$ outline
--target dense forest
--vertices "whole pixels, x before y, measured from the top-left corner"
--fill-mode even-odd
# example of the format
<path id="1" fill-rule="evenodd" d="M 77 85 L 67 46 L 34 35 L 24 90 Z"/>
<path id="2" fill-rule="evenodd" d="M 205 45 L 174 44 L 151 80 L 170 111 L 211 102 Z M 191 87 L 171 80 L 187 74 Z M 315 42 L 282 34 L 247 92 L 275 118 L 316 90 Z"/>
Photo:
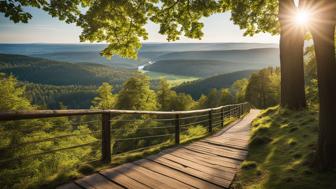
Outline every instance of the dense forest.
<path id="1" fill-rule="evenodd" d="M 210 90 L 214 88 L 219 89 L 224 88 L 228 88 L 237 80 L 239 80 L 245 78 L 249 78 L 252 73 L 256 72 L 256 70 L 246 70 L 244 71 L 240 71 L 227 74 L 222 74 L 207 78 L 182 83 L 182 84 L 175 87 L 172 89 L 177 92 L 190 94 L 194 99 L 199 99 L 199 98 L 202 94 L 206 94 L 211 91 Z"/>
<path id="2" fill-rule="evenodd" d="M 133 70 L 119 68 L 115 68 L 107 65 L 103 65 L 86 63 L 78 64 L 48 60 L 48 59 L 37 58 L 21 55 L 0 54 L 0 72 L 11 74 L 15 75 L 19 81 L 23 81 L 51 85 L 99 85 L 103 82 L 109 82 L 115 85 L 116 87 L 120 87 L 123 82 L 128 78 L 136 75 L 138 73 Z"/>
<path id="3" fill-rule="evenodd" d="M 99 87 L 95 86 L 69 85 L 63 86 L 51 85 L 35 84 L 37 83 L 18 82 L 20 86 L 24 86 L 26 88 L 25 93 L 27 97 L 32 103 L 40 106 L 46 109 L 60 109 L 65 106 L 65 107 L 75 109 L 90 108 L 91 104 L 91 100 L 97 95 L 96 89 Z"/>

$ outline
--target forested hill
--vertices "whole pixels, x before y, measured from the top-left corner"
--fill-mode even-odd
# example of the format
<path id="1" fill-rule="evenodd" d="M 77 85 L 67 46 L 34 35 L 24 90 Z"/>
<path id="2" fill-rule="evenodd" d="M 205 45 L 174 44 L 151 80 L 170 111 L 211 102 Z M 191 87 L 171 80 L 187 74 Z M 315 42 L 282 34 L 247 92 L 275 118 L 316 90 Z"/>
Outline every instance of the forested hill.
<path id="1" fill-rule="evenodd" d="M 138 66 L 142 65 L 146 65 L 150 62 L 161 60 L 161 55 L 165 60 L 168 56 L 171 60 L 171 53 L 186 52 L 205 51 L 209 52 L 214 51 L 223 51 L 251 49 L 266 48 L 277 48 L 278 44 L 248 43 L 144 43 L 139 52 L 137 60 L 133 60 L 119 57 L 120 56 L 115 56 L 110 60 L 101 56 L 100 53 L 106 46 L 106 44 L 0 44 L 0 53 L 7 54 L 19 54 L 33 57 L 44 58 L 51 60 L 66 62 L 77 63 L 89 62 L 98 64 L 111 65 L 115 67 L 133 69 L 137 69 Z M 186 59 L 187 57 L 182 58 Z"/>
<path id="2" fill-rule="evenodd" d="M 175 52 L 169 53 L 161 56 L 156 60 L 154 64 L 149 65 L 144 68 L 146 70 L 166 73 L 180 75 L 202 77 L 208 77 L 220 74 L 230 73 L 245 70 L 258 70 L 267 67 L 276 67 L 280 65 L 278 55 L 279 57 L 279 49 L 275 48 L 260 48 L 258 49 L 229 50 L 201 51 L 197 51 Z"/>
<path id="3" fill-rule="evenodd" d="M 62 108 L 63 105 L 69 108 L 90 108 L 92 99 L 97 95 L 96 90 L 103 82 L 107 82 L 113 85 L 114 91 L 118 91 L 126 80 L 134 76 L 139 75 L 138 71 L 113 67 L 106 65 L 87 63 L 77 64 L 50 60 L 46 59 L 14 54 L 0 54 L 0 73 L 4 73 L 15 76 L 26 89 L 26 95 L 34 104 L 51 109 L 57 109 Z"/>
<path id="4" fill-rule="evenodd" d="M 116 86 L 120 85 L 129 78 L 139 73 L 133 70 L 111 67 L 106 65 L 90 64 L 91 63 L 75 64 L 66 62 L 54 61 L 46 59 L 40 58 L 36 58 L 22 55 L 4 54 L 0 54 L 0 72 L 14 75 L 18 80 L 23 81 L 41 84 L 56 85 L 99 85 L 103 82 L 108 82 Z"/>
<path id="5" fill-rule="evenodd" d="M 240 71 L 227 74 L 224 74 L 211 77 L 205 79 L 195 80 L 197 81 L 186 82 L 172 89 L 176 91 L 176 92 L 190 94 L 194 99 L 198 99 L 202 94 L 207 94 L 209 93 L 211 89 L 216 88 L 216 89 L 227 88 L 231 86 L 235 81 L 245 78 L 249 78 L 252 73 L 256 72 L 256 70 L 246 70 L 244 71 Z"/>

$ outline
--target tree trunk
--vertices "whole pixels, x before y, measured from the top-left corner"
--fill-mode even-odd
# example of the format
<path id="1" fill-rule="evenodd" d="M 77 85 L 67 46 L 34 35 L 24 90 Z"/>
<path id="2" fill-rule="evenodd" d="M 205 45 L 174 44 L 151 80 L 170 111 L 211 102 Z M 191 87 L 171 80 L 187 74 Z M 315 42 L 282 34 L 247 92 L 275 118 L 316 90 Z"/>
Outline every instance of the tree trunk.
<path id="1" fill-rule="evenodd" d="M 336 67 L 334 38 L 335 32 L 335 26 L 333 16 L 334 9 L 329 9 L 329 13 L 324 10 L 321 17 L 317 17 L 317 24 L 312 29 L 312 33 L 314 42 L 317 66 L 318 85 L 320 102 L 319 121 L 319 132 L 318 147 L 315 160 L 317 168 L 324 170 L 333 169 L 336 165 Z M 332 4 L 325 4 L 326 7 L 332 8 Z"/>
<path id="2" fill-rule="evenodd" d="M 281 106 L 286 107 L 290 109 L 301 109 L 306 107 L 305 89 L 304 78 L 304 67 L 303 63 L 304 47 L 304 30 L 300 27 L 296 26 L 293 22 L 293 16 L 295 12 L 296 8 L 293 0 L 279 0 L 279 10 L 280 32 L 280 52 L 281 74 Z"/>

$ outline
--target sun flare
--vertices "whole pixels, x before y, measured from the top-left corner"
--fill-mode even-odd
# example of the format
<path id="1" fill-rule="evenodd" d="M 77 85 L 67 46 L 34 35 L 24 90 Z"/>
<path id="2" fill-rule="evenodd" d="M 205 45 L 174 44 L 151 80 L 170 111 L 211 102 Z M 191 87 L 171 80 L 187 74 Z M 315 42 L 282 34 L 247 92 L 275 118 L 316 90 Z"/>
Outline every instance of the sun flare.
<path id="1" fill-rule="evenodd" d="M 308 24 L 310 20 L 310 16 L 311 16 L 309 12 L 310 11 L 304 10 L 300 10 L 296 13 L 295 18 L 295 23 L 298 25 L 306 25 Z"/>

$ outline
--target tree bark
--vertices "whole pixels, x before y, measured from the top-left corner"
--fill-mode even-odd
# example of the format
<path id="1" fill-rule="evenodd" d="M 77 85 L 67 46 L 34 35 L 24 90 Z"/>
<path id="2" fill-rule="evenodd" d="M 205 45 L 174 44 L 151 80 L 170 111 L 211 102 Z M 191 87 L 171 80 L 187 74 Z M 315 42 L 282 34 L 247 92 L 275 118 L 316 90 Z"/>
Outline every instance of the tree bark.
<path id="1" fill-rule="evenodd" d="M 324 1 L 324 5 L 319 1 L 315 1 L 323 5 L 319 9 L 323 10 L 320 15 L 316 15 L 316 20 L 311 30 L 314 42 L 317 66 L 317 73 L 320 105 L 319 114 L 319 132 L 318 147 L 315 159 L 315 162 L 318 169 L 325 170 L 336 168 L 336 67 L 334 38 L 335 32 L 335 24 L 333 16 L 335 9 L 335 1 Z"/>
<path id="2" fill-rule="evenodd" d="M 303 62 L 304 48 L 304 30 L 293 23 L 293 18 L 296 9 L 295 4 L 293 0 L 279 0 L 279 10 L 280 32 L 280 46 L 281 88 L 281 106 L 291 109 L 302 109 L 306 107 L 305 87 L 304 80 L 304 66 Z"/>

